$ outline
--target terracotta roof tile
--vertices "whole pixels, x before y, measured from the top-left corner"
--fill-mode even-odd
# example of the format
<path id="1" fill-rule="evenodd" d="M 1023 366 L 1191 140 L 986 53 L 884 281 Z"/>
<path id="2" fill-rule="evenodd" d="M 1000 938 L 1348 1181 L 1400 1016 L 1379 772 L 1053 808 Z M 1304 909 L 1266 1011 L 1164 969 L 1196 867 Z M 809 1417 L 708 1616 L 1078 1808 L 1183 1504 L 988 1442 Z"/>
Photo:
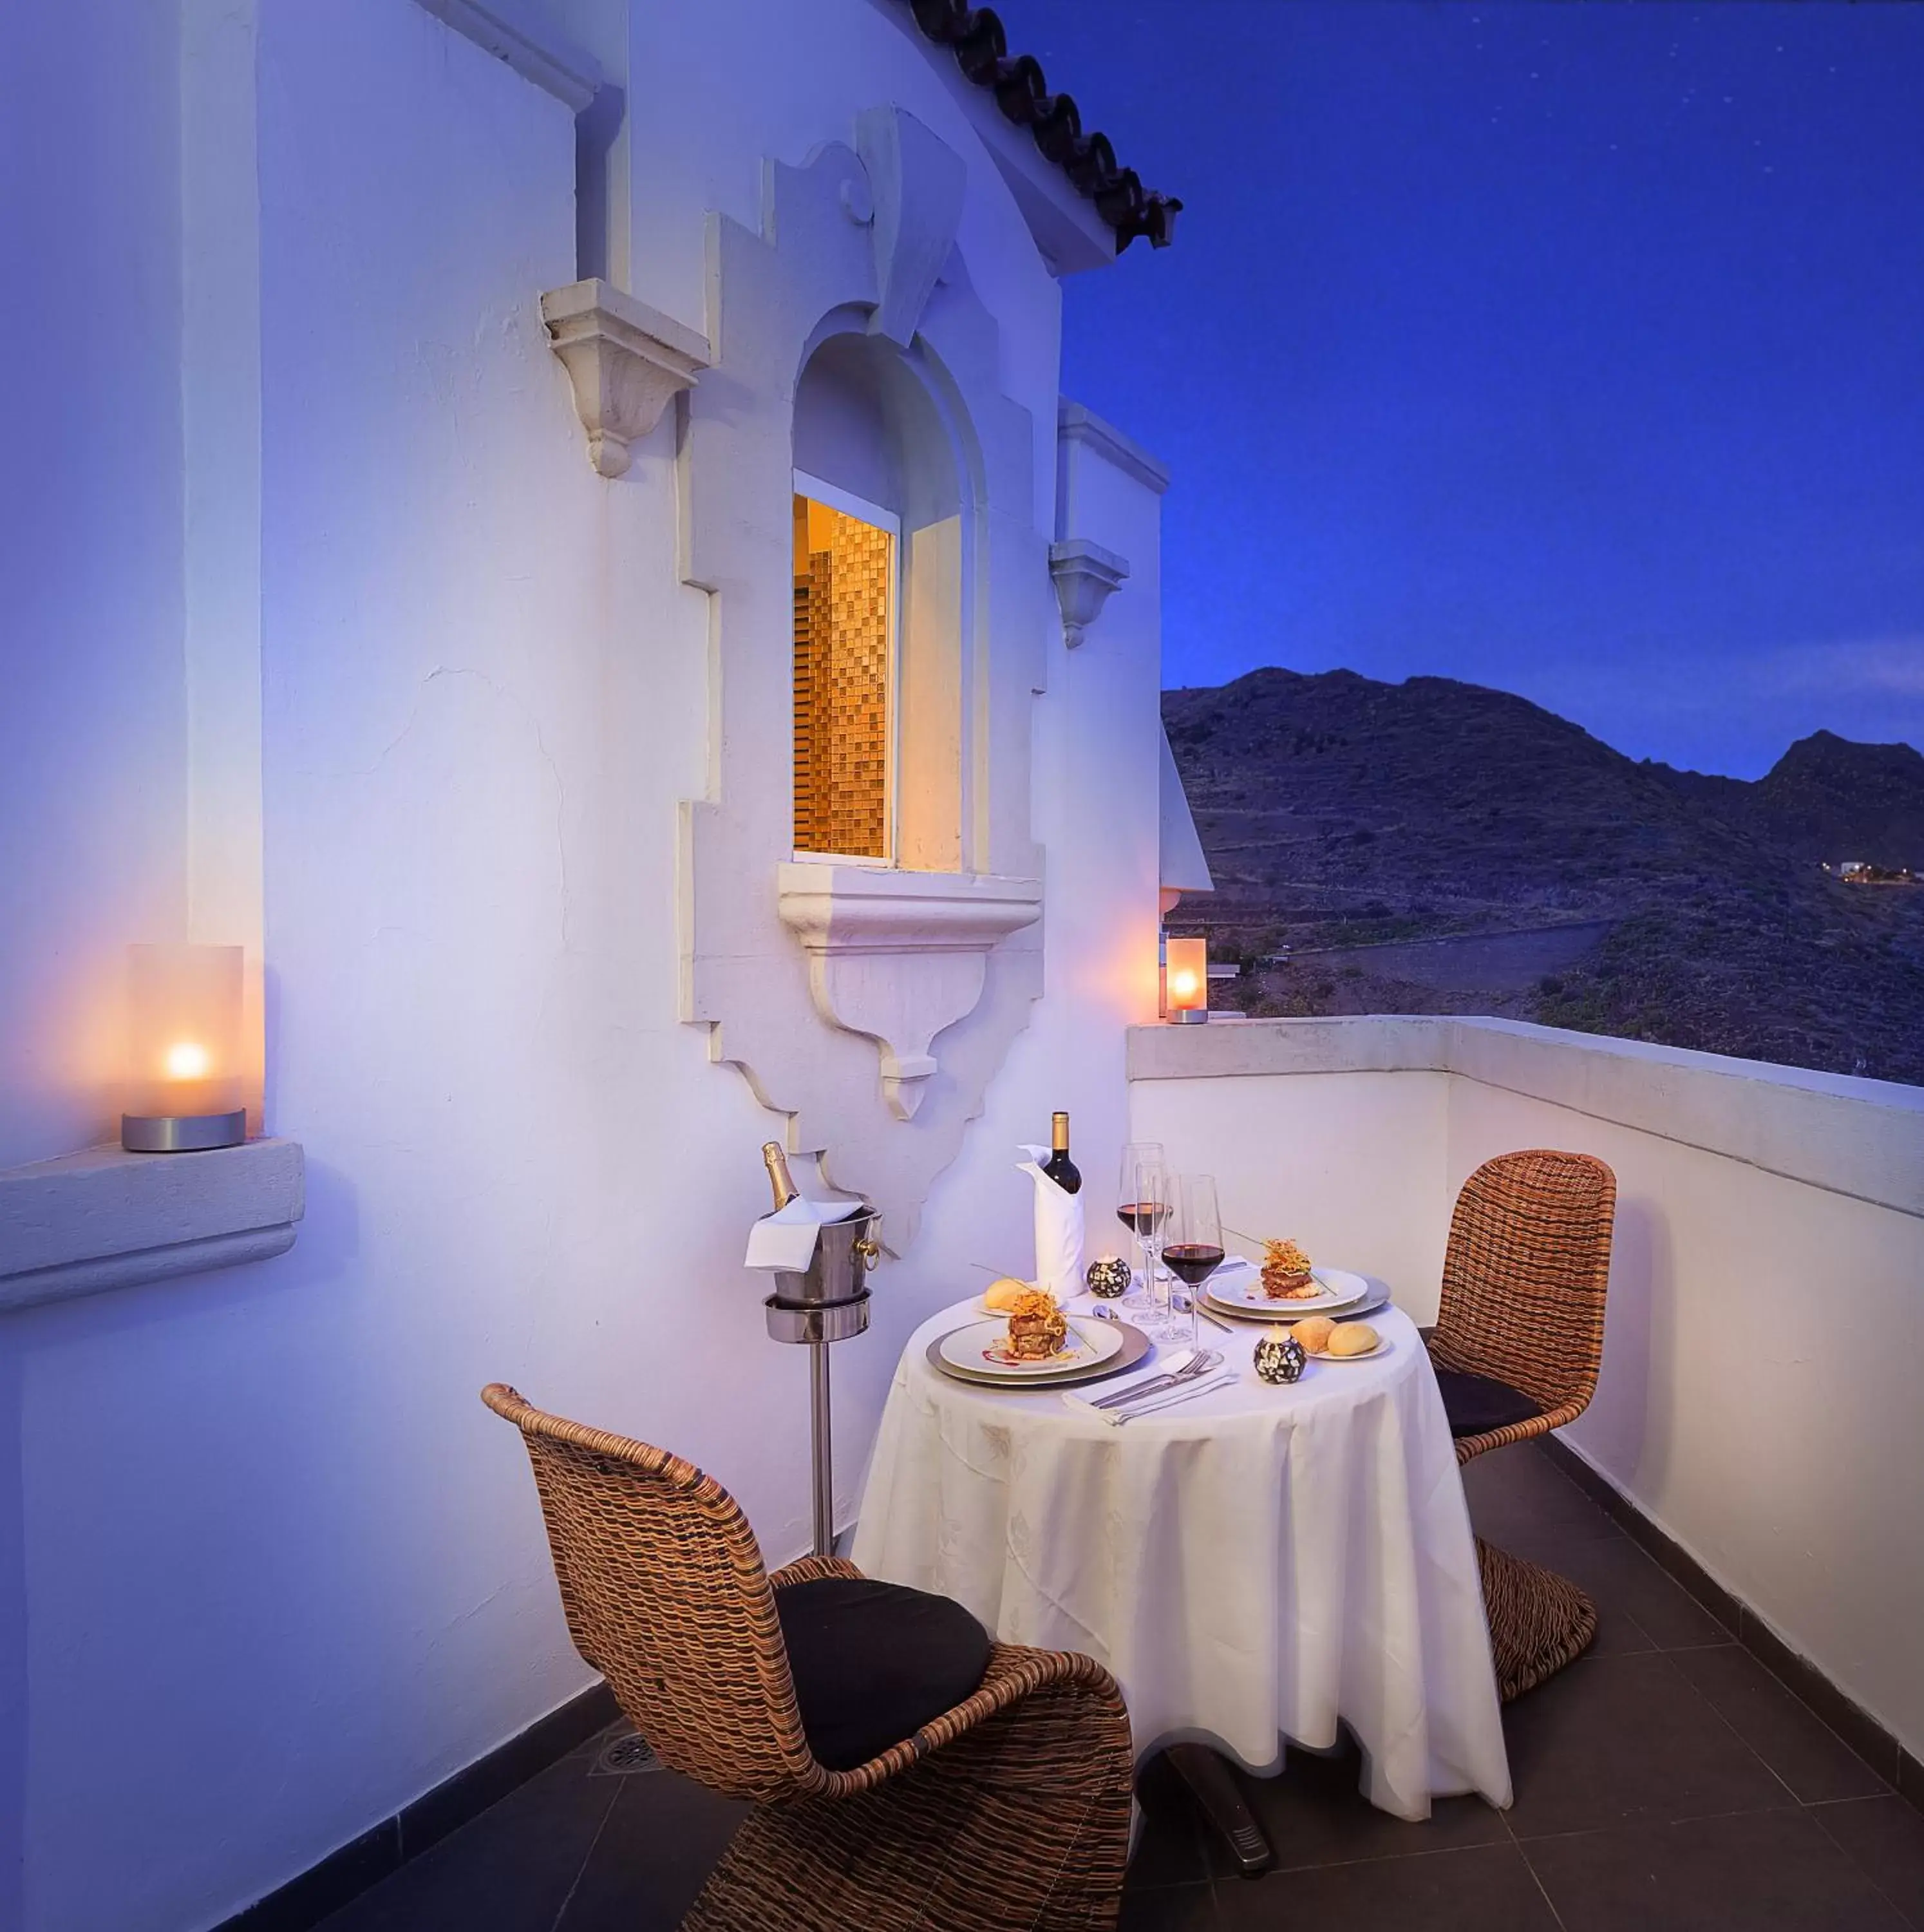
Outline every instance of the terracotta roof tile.
<path id="1" fill-rule="evenodd" d="M 1041 154 L 1062 171 L 1078 191 L 1093 202 L 1100 216 L 1113 230 L 1119 254 L 1138 236 L 1147 236 L 1153 247 L 1165 247 L 1173 238 L 1174 218 L 1183 205 L 1179 200 L 1145 188 L 1135 170 L 1119 166 L 1108 137 L 1099 132 L 1085 134 L 1074 98 L 1065 93 L 1050 93 L 1040 64 L 1031 56 L 1009 56 L 1003 24 L 993 10 L 970 6 L 966 0 L 905 0 L 923 34 L 932 42 L 952 48 L 961 72 L 972 83 L 993 92 L 1002 112 L 1012 124 L 1029 128 Z"/>

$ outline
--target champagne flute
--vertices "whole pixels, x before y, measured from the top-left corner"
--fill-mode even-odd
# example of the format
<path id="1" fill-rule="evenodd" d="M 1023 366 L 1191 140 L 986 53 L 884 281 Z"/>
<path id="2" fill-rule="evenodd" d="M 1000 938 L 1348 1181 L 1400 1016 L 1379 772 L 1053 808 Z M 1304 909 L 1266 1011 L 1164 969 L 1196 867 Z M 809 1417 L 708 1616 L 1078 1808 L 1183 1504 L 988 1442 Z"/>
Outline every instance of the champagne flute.
<path id="1" fill-rule="evenodd" d="M 1116 1198 L 1118 1218 L 1134 1238 L 1141 1276 L 1141 1288 L 1132 1286 L 1121 1304 L 1134 1312 L 1152 1307 L 1155 1296 L 1154 1237 L 1166 1214 L 1168 1196 L 1159 1182 L 1166 1169 L 1163 1146 L 1158 1142 L 1128 1143 L 1122 1150 Z"/>
<path id="2" fill-rule="evenodd" d="M 1167 1238 L 1162 1245 L 1162 1259 L 1185 1291 L 1179 1298 L 1172 1285 L 1169 1340 L 1180 1340 L 1178 1327 L 1186 1325 L 1188 1339 L 1194 1343 L 1197 1304 L 1203 1285 L 1223 1262 L 1225 1255 L 1215 1178 L 1206 1174 L 1182 1174 L 1173 1178 Z M 1186 1309 L 1177 1310 L 1178 1300 L 1186 1303 Z"/>

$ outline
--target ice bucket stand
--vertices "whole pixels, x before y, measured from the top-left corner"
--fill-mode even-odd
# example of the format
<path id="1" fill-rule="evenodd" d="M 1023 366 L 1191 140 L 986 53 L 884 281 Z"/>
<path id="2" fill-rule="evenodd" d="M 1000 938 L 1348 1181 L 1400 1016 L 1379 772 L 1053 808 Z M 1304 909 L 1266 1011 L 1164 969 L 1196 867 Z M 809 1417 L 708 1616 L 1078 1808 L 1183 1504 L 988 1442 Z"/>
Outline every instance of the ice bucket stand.
<path id="1" fill-rule="evenodd" d="M 880 1258 L 880 1246 L 873 1234 L 880 1217 L 872 1210 L 820 1227 L 814 1259 L 805 1273 L 777 1271 L 778 1292 L 765 1300 L 768 1334 L 778 1342 L 808 1345 L 811 1351 L 811 1448 L 814 1554 L 831 1555 L 834 1536 L 829 1346 L 864 1332 L 868 1326 L 870 1296 L 865 1279 Z"/>

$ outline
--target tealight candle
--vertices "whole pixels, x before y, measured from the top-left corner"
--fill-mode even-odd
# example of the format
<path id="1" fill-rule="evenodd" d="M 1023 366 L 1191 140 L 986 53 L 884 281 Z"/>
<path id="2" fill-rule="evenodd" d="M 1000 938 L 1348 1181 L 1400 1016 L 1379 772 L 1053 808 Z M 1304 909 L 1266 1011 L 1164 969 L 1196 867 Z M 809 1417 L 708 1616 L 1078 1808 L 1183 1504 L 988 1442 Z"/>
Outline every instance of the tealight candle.
<path id="1" fill-rule="evenodd" d="M 1253 1363 L 1259 1378 L 1271 1383 L 1293 1383 L 1301 1378 L 1308 1359 L 1303 1347 L 1286 1328 L 1273 1325 L 1255 1343 Z"/>
<path id="2" fill-rule="evenodd" d="M 242 948 L 235 946 L 138 945 L 129 947 L 128 1058 L 121 1137 L 123 1147 L 135 1152 L 193 1150 L 237 1144 L 245 1138 L 245 1085 L 241 1052 Z"/>

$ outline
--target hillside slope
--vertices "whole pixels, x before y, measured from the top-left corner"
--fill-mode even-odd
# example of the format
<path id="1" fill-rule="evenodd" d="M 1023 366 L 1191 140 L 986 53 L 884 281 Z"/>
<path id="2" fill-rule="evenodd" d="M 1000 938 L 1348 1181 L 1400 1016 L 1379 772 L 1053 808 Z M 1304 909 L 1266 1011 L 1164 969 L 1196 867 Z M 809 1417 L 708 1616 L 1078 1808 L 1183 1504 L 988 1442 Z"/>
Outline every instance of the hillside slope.
<path id="1" fill-rule="evenodd" d="M 1918 863 L 1924 853 L 1905 850 L 1924 824 L 1924 760 L 1908 746 L 1861 747 L 1821 732 L 1801 742 L 1754 786 L 1632 761 L 1569 723 L 1515 696 L 1438 678 L 1385 685 L 1344 670 L 1310 676 L 1272 668 L 1219 688 L 1165 692 L 1164 715 L 1218 891 L 1182 909 L 1212 932 L 1218 952 L 1295 952 L 1290 966 L 1248 979 L 1239 995 L 1259 1011 L 1483 1010 L 1781 1062 L 1924 1082 L 1924 890 L 1866 891 L 1827 878 L 1818 856 Z M 1578 962 L 1522 991 L 1439 987 L 1373 971 L 1371 956 L 1346 950 L 1334 975 L 1314 964 L 1317 950 L 1567 926 L 1592 926 Z M 1424 950 L 1404 946 L 1381 957 L 1403 974 Z"/>

